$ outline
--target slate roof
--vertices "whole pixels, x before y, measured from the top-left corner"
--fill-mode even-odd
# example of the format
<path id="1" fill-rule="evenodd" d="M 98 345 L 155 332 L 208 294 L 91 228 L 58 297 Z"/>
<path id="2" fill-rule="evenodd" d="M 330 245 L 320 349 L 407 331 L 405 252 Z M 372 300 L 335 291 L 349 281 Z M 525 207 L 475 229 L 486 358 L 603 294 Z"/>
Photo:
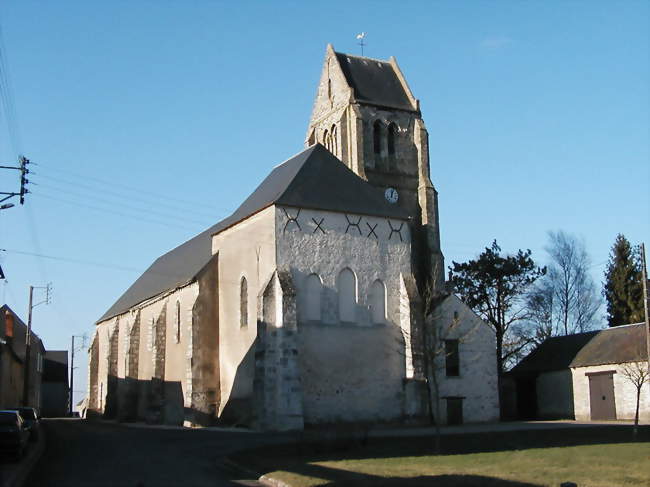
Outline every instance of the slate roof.
<path id="1" fill-rule="evenodd" d="M 543 342 L 509 372 L 514 375 L 522 375 L 533 373 L 547 372 L 568 369 L 576 356 L 584 346 L 600 332 L 596 331 L 563 336 L 552 337 L 547 339 Z"/>
<path id="2" fill-rule="evenodd" d="M 646 347 L 646 337 L 643 323 L 612 327 L 602 330 L 582 348 L 571 363 L 570 367 L 579 367 L 629 362 L 647 360 Z"/>
<path id="3" fill-rule="evenodd" d="M 101 322 L 125 312 L 134 306 L 164 292 L 191 283 L 212 258 L 211 236 L 236 224 L 273 204 L 401 219 L 408 219 L 409 215 L 401 208 L 386 201 L 381 190 L 371 185 L 359 177 L 320 144 L 316 144 L 275 167 L 272 171 L 233 214 L 157 259 L 97 321 Z"/>
<path id="4" fill-rule="evenodd" d="M 348 83 L 354 90 L 355 98 L 359 101 L 387 107 L 410 111 L 416 111 L 394 69 L 390 62 L 363 57 L 359 57 L 337 52 L 336 56 Z"/>
<path id="5" fill-rule="evenodd" d="M 509 372 L 513 375 L 521 375 L 562 370 L 574 367 L 579 367 L 630 362 L 647 359 L 645 352 L 646 339 L 643 324 L 632 324 L 583 333 L 549 338 L 542 343 Z"/>

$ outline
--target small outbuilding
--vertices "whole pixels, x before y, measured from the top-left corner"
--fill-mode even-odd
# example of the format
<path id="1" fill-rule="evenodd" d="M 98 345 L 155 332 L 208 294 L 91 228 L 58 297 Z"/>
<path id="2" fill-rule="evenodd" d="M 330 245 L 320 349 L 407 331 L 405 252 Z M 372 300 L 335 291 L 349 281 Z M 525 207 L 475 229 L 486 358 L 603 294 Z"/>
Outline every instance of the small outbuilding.
<path id="1" fill-rule="evenodd" d="M 556 419 L 601 420 L 634 419 L 636 406 L 636 388 L 629 376 L 640 370 L 647 370 L 646 338 L 644 325 L 640 323 L 614 327 L 602 330 L 564 336 L 552 337 L 543 342 L 508 373 L 508 380 L 514 384 L 517 419 Z M 650 383 L 645 383 L 641 389 L 639 415 L 641 421 L 650 420 Z"/>
<path id="2" fill-rule="evenodd" d="M 581 349 L 571 363 L 575 419 L 580 420 L 601 420 L 634 419 L 635 414 L 637 389 L 630 377 L 648 368 L 648 356 L 646 352 L 646 336 L 643 323 L 610 328 L 600 331 Z M 650 383 L 646 382 L 641 389 L 639 409 L 639 417 L 641 421 L 650 421 Z"/>

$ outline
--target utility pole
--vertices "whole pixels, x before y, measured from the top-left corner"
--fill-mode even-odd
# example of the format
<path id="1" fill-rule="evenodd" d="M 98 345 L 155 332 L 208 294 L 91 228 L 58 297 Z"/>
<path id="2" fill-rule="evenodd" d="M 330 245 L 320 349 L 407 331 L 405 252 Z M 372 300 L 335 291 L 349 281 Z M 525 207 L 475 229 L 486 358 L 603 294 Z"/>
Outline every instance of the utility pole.
<path id="1" fill-rule="evenodd" d="M 72 416 L 74 404 L 73 397 L 74 369 L 75 369 L 74 365 L 75 347 L 75 338 L 82 338 L 82 344 L 79 350 L 85 349 L 86 338 L 86 334 L 83 335 L 72 335 L 71 344 L 71 359 L 70 370 L 69 403 L 69 410 L 70 416 Z"/>
<path id="2" fill-rule="evenodd" d="M 31 346 L 31 332 L 33 301 L 33 294 L 34 286 L 30 286 L 29 289 L 28 323 L 25 345 L 25 361 L 23 371 L 24 371 L 23 390 L 23 406 L 29 406 L 29 378 L 30 374 Z"/>
<path id="3" fill-rule="evenodd" d="M 29 286 L 29 296 L 28 319 L 28 323 L 25 340 L 25 361 L 23 369 L 24 373 L 23 384 L 23 406 L 29 407 L 30 400 L 29 395 L 31 367 L 31 339 L 32 309 L 41 304 L 49 304 L 50 300 L 52 287 L 50 282 L 45 286 L 40 287 L 36 286 Z M 46 289 L 46 299 L 33 305 L 33 295 L 34 289 Z"/>
<path id="4" fill-rule="evenodd" d="M 31 162 L 30 160 L 21 155 L 19 158 L 19 166 L 0 166 L 0 169 L 11 169 L 20 171 L 20 188 L 19 192 L 0 192 L 0 195 L 4 195 L 4 197 L 0 199 L 0 203 L 5 201 L 15 196 L 19 196 L 20 204 L 24 204 L 25 194 L 30 193 L 26 186 L 29 182 L 26 176 L 30 171 L 27 167 Z M 0 209 L 4 209 L 12 207 L 13 205 L 6 204 L 1 206 Z"/>
<path id="5" fill-rule="evenodd" d="M 650 325 L 648 309 L 648 299 L 647 278 L 647 274 L 645 252 L 645 248 L 644 243 L 641 243 L 642 267 L 643 293 L 644 311 L 646 338 L 646 350 L 647 354 L 649 371 L 650 371 Z"/>

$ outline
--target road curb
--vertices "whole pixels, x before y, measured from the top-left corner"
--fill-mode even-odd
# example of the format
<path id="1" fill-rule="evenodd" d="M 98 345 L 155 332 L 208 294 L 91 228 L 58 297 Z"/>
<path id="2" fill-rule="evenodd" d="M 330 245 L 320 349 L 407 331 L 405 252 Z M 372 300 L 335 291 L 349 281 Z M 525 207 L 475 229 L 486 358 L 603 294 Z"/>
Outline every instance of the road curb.
<path id="1" fill-rule="evenodd" d="M 13 471 L 7 474 L 3 475 L 2 482 L 2 487 L 22 487 L 25 481 L 31 472 L 33 468 L 40 459 L 45 449 L 45 432 L 43 426 L 40 429 L 38 438 L 33 448 Z"/>
<path id="2" fill-rule="evenodd" d="M 258 482 L 266 486 L 273 487 L 292 487 L 291 485 L 283 481 L 274 478 L 267 475 L 263 475 L 257 472 L 246 466 L 234 461 L 227 457 L 222 460 L 222 464 L 228 468 L 234 470 L 239 471 L 245 474 L 257 479 Z"/>

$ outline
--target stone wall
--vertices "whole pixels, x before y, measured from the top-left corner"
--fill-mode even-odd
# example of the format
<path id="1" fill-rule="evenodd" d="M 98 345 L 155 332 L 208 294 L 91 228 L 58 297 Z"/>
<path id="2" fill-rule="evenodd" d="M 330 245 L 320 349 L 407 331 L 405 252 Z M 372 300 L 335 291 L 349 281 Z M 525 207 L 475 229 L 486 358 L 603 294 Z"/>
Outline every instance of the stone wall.
<path id="1" fill-rule="evenodd" d="M 403 274 L 410 275 L 410 233 L 407 223 L 398 220 L 304 209 L 278 207 L 276 212 L 278 268 L 290 270 L 296 293 L 299 360 L 305 423 L 317 423 L 401 420 L 405 415 L 406 346 L 401 326 L 400 282 Z M 354 321 L 342 320 L 339 311 L 339 277 L 345 268 L 354 274 L 356 283 Z M 320 320 L 310 320 L 307 312 L 307 279 L 315 273 L 322 283 Z M 385 318 L 380 322 L 374 322 L 371 308 L 371 289 L 378 279 L 385 287 Z"/>
<path id="2" fill-rule="evenodd" d="M 630 381 L 624 377 L 623 370 L 624 364 L 610 364 L 576 368 L 571 369 L 573 384 L 575 420 L 587 421 L 591 419 L 589 378 L 586 374 L 609 371 L 613 371 L 614 393 L 617 419 L 634 419 L 636 404 L 636 389 Z M 646 383 L 641 389 L 640 414 L 640 421 L 650 421 L 650 384 Z M 646 368 L 648 363 L 641 363 Z"/>
<path id="3" fill-rule="evenodd" d="M 89 366 L 89 389 L 91 409 L 97 413 L 127 421 L 136 420 L 174 424 L 182 424 L 186 415 L 191 416 L 191 381 L 187 380 L 192 343 L 192 309 L 199 293 L 198 281 L 168 293 L 155 297 L 118 316 L 97 324 Z M 178 341 L 167 336 L 174 331 L 168 323 L 176 313 L 169 311 L 178 302 L 181 306 L 181 333 Z"/>
<path id="4" fill-rule="evenodd" d="M 258 296 L 257 337 L 255 351 L 254 403 L 253 407 L 254 415 L 253 425 L 258 429 L 279 431 L 302 430 L 304 426 L 301 374 L 298 357 L 300 353 L 297 334 L 295 290 L 290 273 L 284 270 L 274 272 Z"/>

